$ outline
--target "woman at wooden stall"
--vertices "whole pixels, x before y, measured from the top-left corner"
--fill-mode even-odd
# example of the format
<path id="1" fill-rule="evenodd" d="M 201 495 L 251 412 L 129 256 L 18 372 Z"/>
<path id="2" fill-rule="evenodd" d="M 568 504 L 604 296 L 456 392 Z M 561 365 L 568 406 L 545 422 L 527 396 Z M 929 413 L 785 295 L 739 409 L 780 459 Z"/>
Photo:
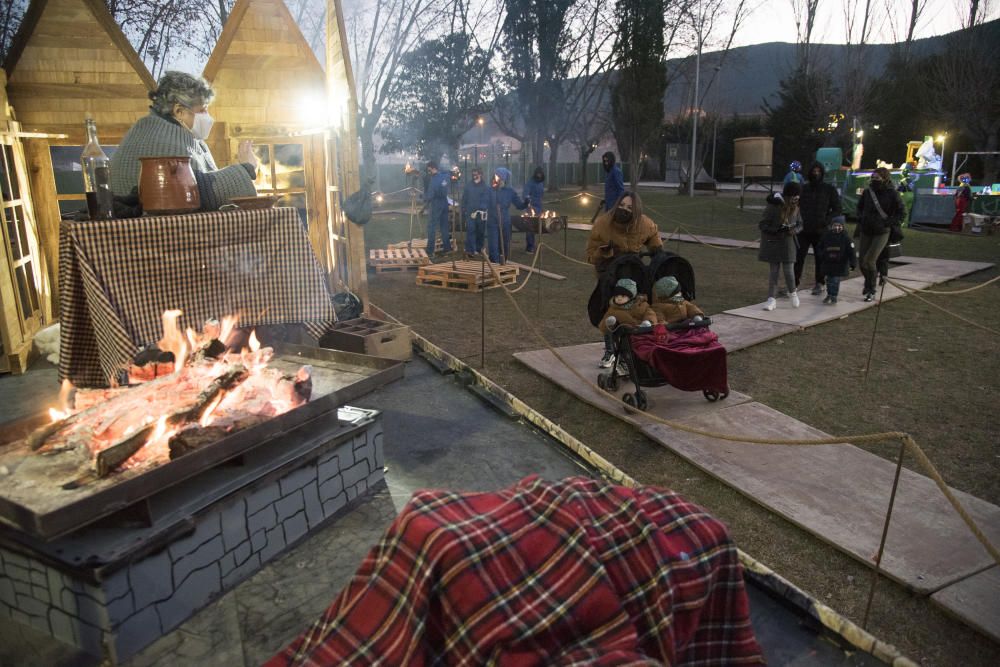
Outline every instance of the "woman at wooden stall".
<path id="1" fill-rule="evenodd" d="M 219 169 L 206 142 L 213 123 L 208 107 L 216 95 L 205 79 L 176 71 L 169 71 L 160 78 L 157 89 L 149 94 L 151 103 L 149 115 L 136 122 L 129 130 L 111 158 L 112 191 L 119 196 L 134 195 L 137 190 L 140 174 L 140 157 L 188 156 L 198 184 L 202 210 L 216 210 L 233 198 L 257 195 L 254 183 L 258 163 L 250 141 L 240 142 L 237 155 L 238 163 Z"/>

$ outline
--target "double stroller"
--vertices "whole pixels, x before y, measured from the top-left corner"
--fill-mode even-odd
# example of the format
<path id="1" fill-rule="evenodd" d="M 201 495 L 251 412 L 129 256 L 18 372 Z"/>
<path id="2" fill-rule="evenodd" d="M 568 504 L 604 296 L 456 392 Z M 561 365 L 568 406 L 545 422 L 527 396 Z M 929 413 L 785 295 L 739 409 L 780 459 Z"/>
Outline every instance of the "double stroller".
<path id="1" fill-rule="evenodd" d="M 612 331 L 614 362 L 609 370 L 598 375 L 597 382 L 602 389 L 612 393 L 618 391 L 621 376 L 627 377 L 635 387 L 634 392 L 626 392 L 622 398 L 625 403 L 640 410 L 648 408 L 648 398 L 641 388 L 669 385 L 684 391 L 701 391 L 708 401 L 724 400 L 729 394 L 726 366 L 726 352 L 709 329 L 712 320 L 707 317 L 698 321 L 688 320 L 667 325 L 669 340 L 664 343 L 658 339 L 653 327 L 635 328 L 621 325 Z M 653 303 L 653 287 L 656 281 L 667 276 L 675 277 L 685 300 L 695 300 L 695 278 L 693 269 L 687 260 L 672 252 L 660 251 L 655 253 L 625 254 L 614 259 L 603 274 L 589 300 L 588 314 L 593 325 L 599 326 L 609 304 L 613 288 L 619 279 L 628 278 L 635 281 L 638 293 Z"/>

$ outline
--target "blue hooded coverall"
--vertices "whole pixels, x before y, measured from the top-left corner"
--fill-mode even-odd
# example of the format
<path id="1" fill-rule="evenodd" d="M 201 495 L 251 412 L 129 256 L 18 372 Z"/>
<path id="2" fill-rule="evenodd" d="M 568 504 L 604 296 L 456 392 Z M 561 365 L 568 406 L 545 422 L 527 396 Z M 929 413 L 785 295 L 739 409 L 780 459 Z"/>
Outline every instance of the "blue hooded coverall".
<path id="1" fill-rule="evenodd" d="M 525 200 L 529 202 L 536 215 L 541 215 L 544 211 L 543 203 L 544 187 L 544 181 L 538 181 L 533 176 L 530 180 L 526 182 L 523 188 L 523 196 Z M 532 232 L 526 232 L 526 251 L 530 253 L 535 251 L 535 234 Z"/>
<path id="2" fill-rule="evenodd" d="M 452 249 L 451 242 L 449 220 L 449 209 L 448 198 L 450 183 L 450 175 L 446 172 L 440 171 L 430 177 L 423 198 L 425 202 L 430 204 L 429 217 L 427 225 L 427 255 L 432 255 L 435 250 L 436 231 L 440 230 L 444 252 L 448 252 Z"/>
<path id="3" fill-rule="evenodd" d="M 489 213 L 495 209 L 495 196 L 494 192 L 485 179 L 481 179 L 479 184 L 475 184 L 470 178 L 463 191 L 461 206 L 462 215 L 466 223 L 465 251 L 470 254 L 477 254 L 484 248 L 486 237 L 487 220 L 491 217 Z"/>
<path id="4" fill-rule="evenodd" d="M 514 189 L 510 187 L 511 173 L 508 169 L 500 167 L 495 170 L 494 174 L 500 182 L 499 186 L 495 189 L 495 204 L 497 215 L 490 215 L 487 221 L 489 260 L 495 263 L 499 262 L 502 255 L 505 259 L 510 256 L 511 230 L 510 205 L 515 206 L 519 211 L 527 208 L 528 202 L 519 198 Z"/>

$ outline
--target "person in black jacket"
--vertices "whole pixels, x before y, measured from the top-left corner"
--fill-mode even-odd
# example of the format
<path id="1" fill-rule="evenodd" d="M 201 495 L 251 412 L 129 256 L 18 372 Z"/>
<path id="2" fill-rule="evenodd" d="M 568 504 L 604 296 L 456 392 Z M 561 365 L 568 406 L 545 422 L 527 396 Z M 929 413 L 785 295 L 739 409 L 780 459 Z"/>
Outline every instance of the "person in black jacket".
<path id="1" fill-rule="evenodd" d="M 873 172 L 869 187 L 864 190 L 858 200 L 857 209 L 858 224 L 855 233 L 860 239 L 859 249 L 860 267 L 865 279 L 863 291 L 864 301 L 871 302 L 875 297 L 877 271 L 876 262 L 881 252 L 888 242 L 891 228 L 900 226 L 905 210 L 902 200 L 892 183 L 888 169 L 881 167 Z"/>
<path id="2" fill-rule="evenodd" d="M 823 303 L 829 305 L 836 305 L 838 298 L 840 280 L 848 276 L 849 271 L 856 268 L 856 258 L 854 244 L 844 231 L 844 215 L 837 215 L 831 219 L 828 231 L 824 233 L 818 245 L 817 254 L 817 261 L 826 280 L 827 295 Z"/>
<path id="3" fill-rule="evenodd" d="M 810 247 L 813 248 L 815 262 L 814 283 L 811 293 L 816 296 L 822 293 L 824 280 L 821 269 L 818 251 L 819 242 L 827 228 L 828 222 L 831 218 L 842 214 L 842 209 L 840 195 L 834 186 L 824 182 L 825 168 L 818 162 L 814 162 L 809 170 L 807 181 L 802 187 L 799 203 L 799 208 L 804 227 L 798 236 L 799 243 L 794 268 L 796 289 L 800 283 L 806 258 Z"/>

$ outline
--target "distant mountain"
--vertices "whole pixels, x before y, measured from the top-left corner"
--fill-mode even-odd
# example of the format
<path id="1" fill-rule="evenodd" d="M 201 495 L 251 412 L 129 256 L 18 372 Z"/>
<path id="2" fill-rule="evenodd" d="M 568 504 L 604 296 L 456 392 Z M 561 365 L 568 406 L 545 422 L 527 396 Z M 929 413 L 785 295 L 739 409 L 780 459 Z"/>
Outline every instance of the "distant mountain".
<path id="1" fill-rule="evenodd" d="M 793 70 L 796 58 L 797 44 L 774 42 L 731 49 L 704 103 L 706 111 L 726 114 L 760 115 L 763 99 L 773 99 L 779 88 L 779 82 Z M 695 62 L 693 57 L 668 60 L 668 71 L 680 67 L 680 74 L 667 90 L 664 106 L 665 114 L 670 117 L 691 106 Z M 835 44 L 813 44 L 812 49 L 814 62 L 835 72 L 838 65 L 844 62 L 848 46 Z M 873 44 L 865 46 L 865 61 L 881 75 L 895 44 Z M 915 40 L 911 46 L 912 57 L 921 58 L 943 50 L 946 46 L 948 35 Z M 703 91 L 721 57 L 719 52 L 702 54 L 701 71 L 701 86 Z M 976 28 L 996 34 L 1000 45 L 1000 20 L 995 20 Z"/>

